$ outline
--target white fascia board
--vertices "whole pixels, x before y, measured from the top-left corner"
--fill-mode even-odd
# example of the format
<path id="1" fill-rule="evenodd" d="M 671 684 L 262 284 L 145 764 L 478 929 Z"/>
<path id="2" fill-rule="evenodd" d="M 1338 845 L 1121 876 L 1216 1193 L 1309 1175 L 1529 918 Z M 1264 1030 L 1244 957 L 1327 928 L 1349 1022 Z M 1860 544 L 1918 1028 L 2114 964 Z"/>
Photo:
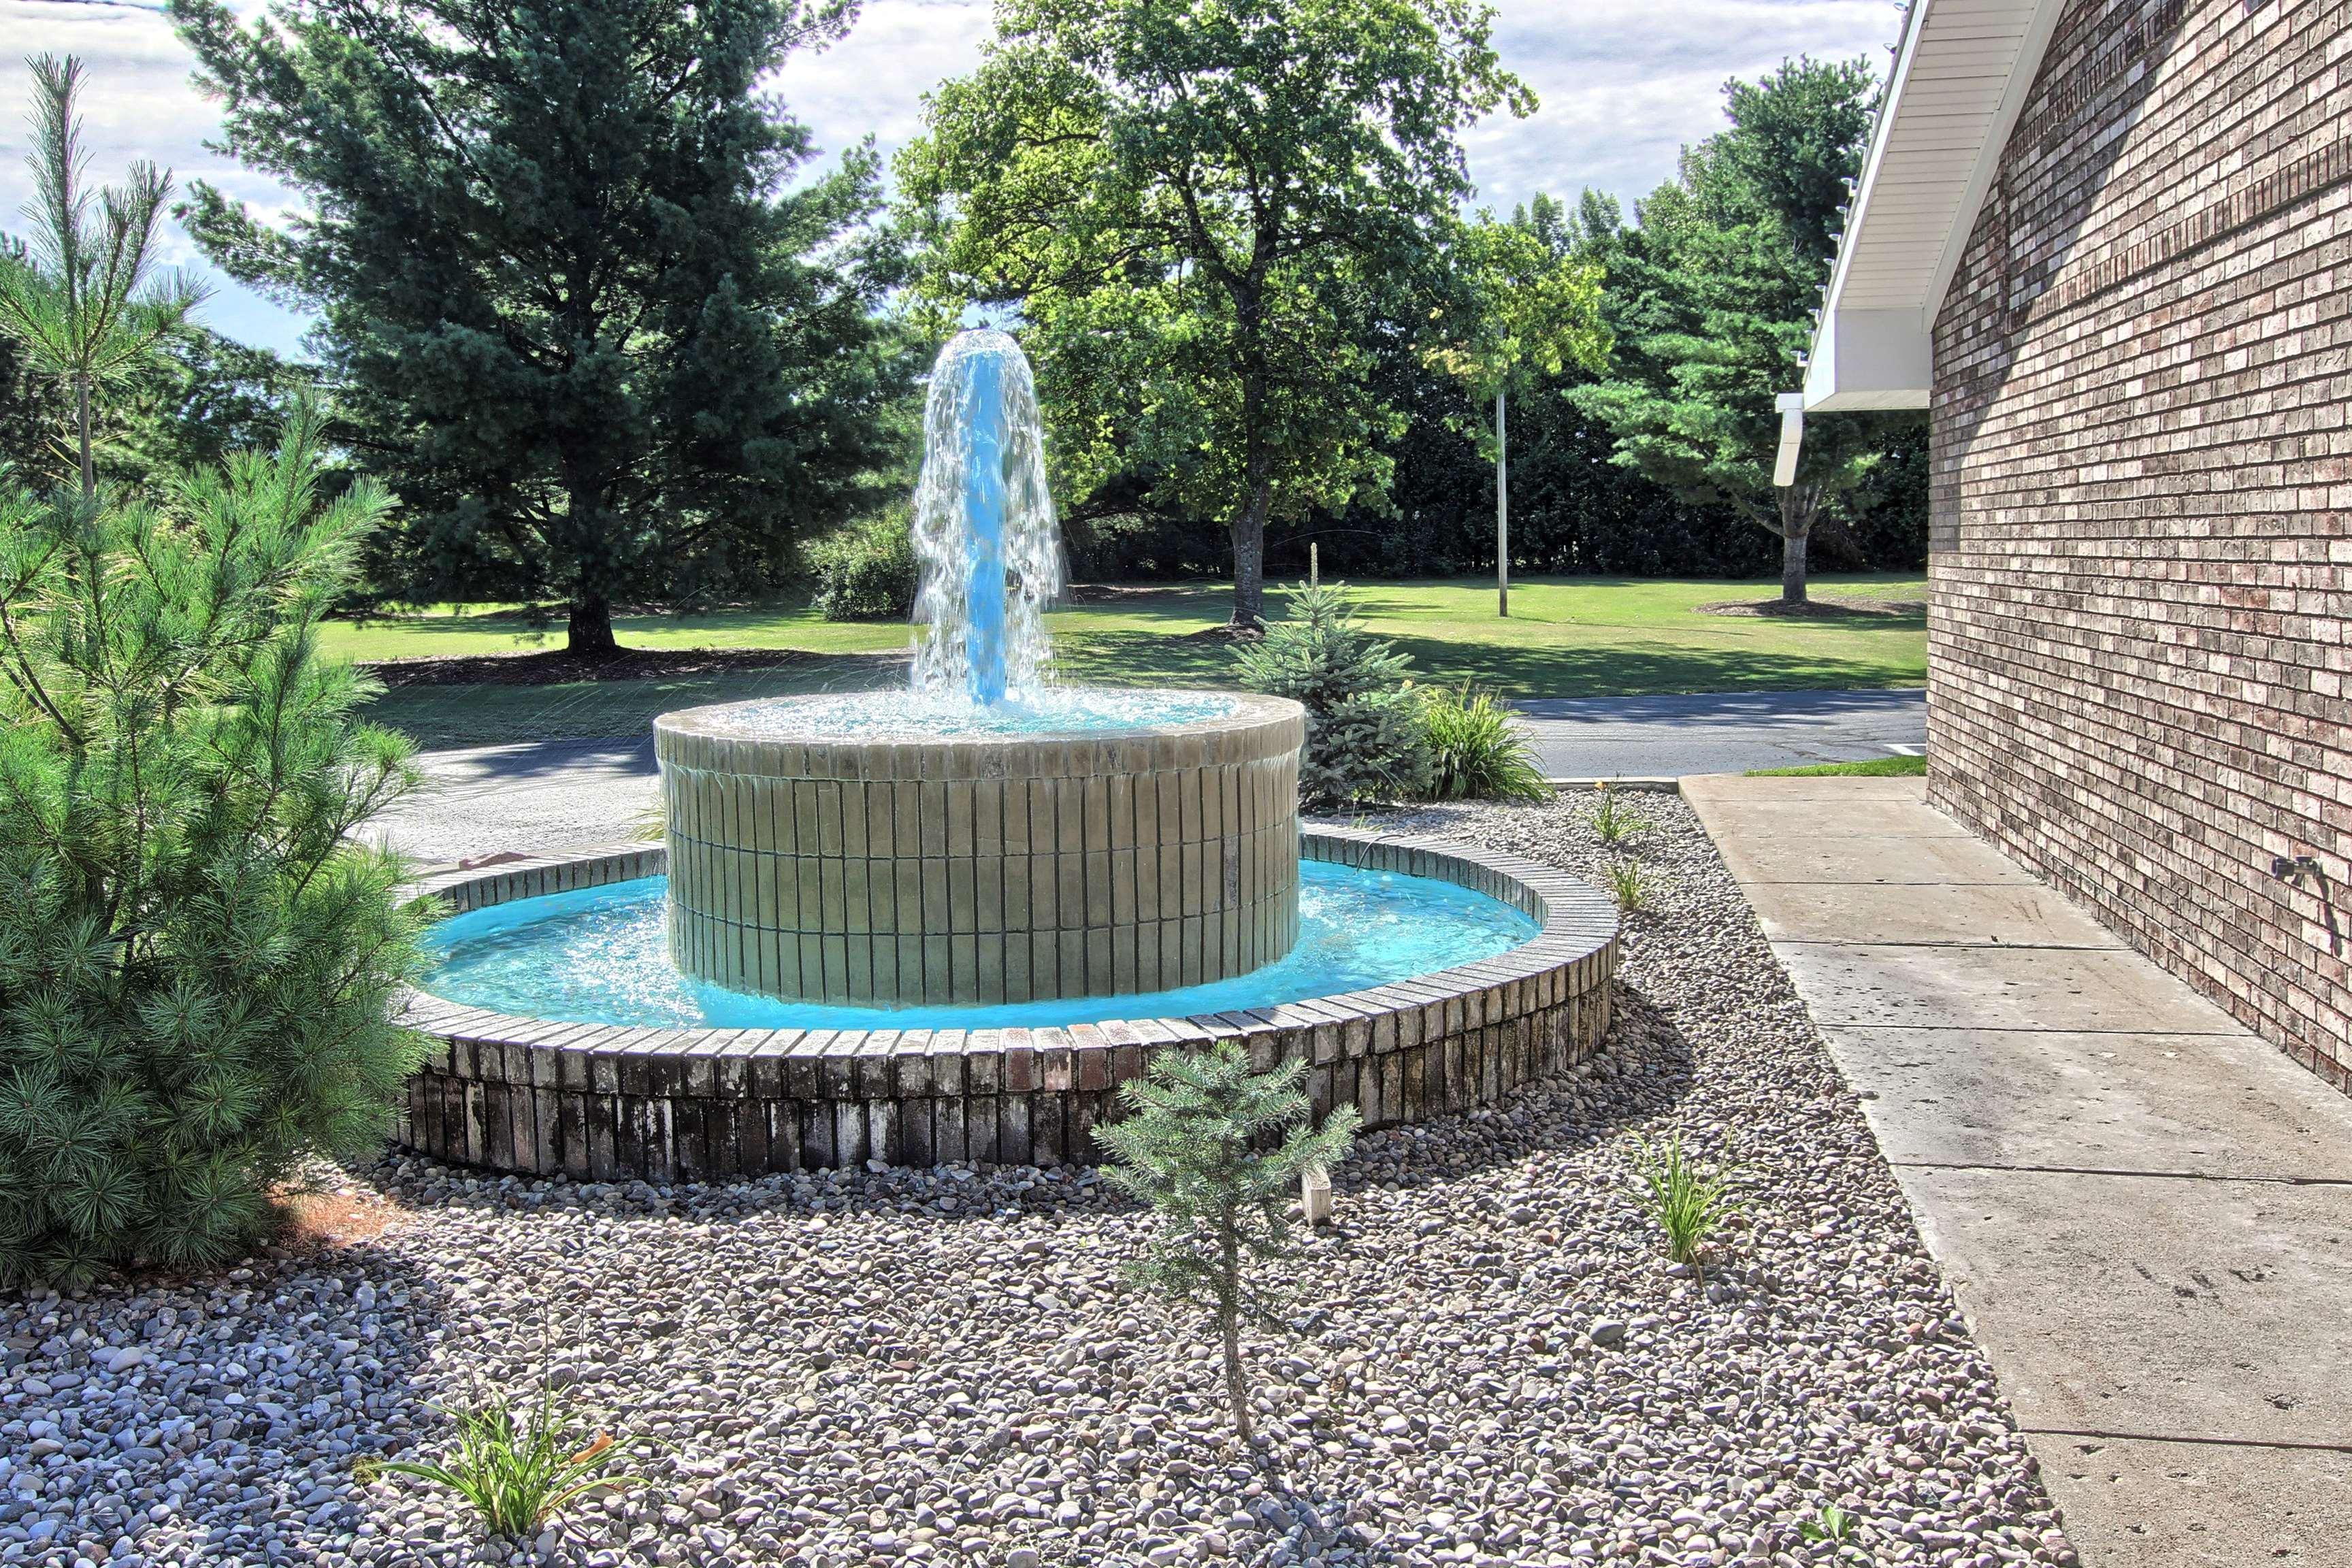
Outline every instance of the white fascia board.
<path id="1" fill-rule="evenodd" d="M 1842 297 L 1864 226 L 1869 221 L 1872 196 L 1878 184 L 1900 105 L 1917 51 L 1917 41 L 1933 0 L 1912 0 L 1890 78 L 1884 90 L 1859 181 L 1848 206 L 1848 217 L 1824 296 L 1824 326 Z"/>
<path id="2" fill-rule="evenodd" d="M 1927 283 L 1922 314 L 1931 329 L 1965 252 L 1979 212 L 1997 174 L 2009 139 L 2021 111 L 2064 8 L 2064 0 L 2035 0 L 2034 11 L 2027 22 L 1993 121 L 1988 131 L 1948 235 L 1944 250 Z M 1915 12 L 1924 12 L 1932 0 L 1914 0 Z"/>
<path id="3" fill-rule="evenodd" d="M 1918 310 L 1832 310 L 1824 314 L 1807 363 L 1803 395 L 1805 409 L 1821 412 L 1927 407 L 1931 384 L 1931 346 L 1926 322 Z"/>

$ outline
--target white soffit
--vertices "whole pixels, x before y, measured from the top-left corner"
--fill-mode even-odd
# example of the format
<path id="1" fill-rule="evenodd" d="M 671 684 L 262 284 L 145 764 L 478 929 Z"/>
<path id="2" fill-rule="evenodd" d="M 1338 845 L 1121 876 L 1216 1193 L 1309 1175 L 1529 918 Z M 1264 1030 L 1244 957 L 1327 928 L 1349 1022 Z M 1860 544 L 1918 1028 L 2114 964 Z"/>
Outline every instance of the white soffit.
<path id="1" fill-rule="evenodd" d="M 1845 226 L 1807 366 L 1803 394 L 1806 409 L 1822 411 L 1926 407 L 1929 397 L 1929 331 L 2063 6 L 2063 0 L 1915 0 Z"/>

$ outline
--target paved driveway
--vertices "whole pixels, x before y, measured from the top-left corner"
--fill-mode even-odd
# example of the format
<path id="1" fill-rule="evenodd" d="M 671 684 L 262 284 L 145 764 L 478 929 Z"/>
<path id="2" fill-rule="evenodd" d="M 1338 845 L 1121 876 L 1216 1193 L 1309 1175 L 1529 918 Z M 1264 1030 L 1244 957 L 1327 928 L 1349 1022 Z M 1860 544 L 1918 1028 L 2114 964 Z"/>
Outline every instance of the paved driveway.
<path id="1" fill-rule="evenodd" d="M 1878 757 L 1925 744 L 1924 693 L 1916 690 L 1852 690 L 1525 701 L 1517 705 L 1534 734 L 1545 773 L 1555 777 L 1670 776 Z M 376 826 L 380 835 L 422 864 L 436 865 L 506 851 L 538 853 L 612 844 L 642 833 L 656 809 L 655 767 L 649 737 L 641 741 L 553 740 L 424 753 L 427 786 Z"/>
<path id="2" fill-rule="evenodd" d="M 1925 692 L 1915 689 L 1677 695 L 1631 698 L 1523 700 L 1515 704 L 1533 732 L 1545 771 L 1549 777 L 1669 777 L 1877 758 L 1923 749 L 1926 740 Z"/>

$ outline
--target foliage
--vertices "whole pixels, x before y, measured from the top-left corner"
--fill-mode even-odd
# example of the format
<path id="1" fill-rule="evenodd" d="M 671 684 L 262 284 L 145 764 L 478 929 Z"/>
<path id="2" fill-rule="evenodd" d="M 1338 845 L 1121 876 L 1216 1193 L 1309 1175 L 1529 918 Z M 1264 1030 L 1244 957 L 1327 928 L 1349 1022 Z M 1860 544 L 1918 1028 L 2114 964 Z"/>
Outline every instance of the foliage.
<path id="1" fill-rule="evenodd" d="M 1484 212 L 1458 226 L 1452 243 L 1452 270 L 1458 288 L 1459 327 L 1456 340 L 1430 351 L 1430 361 L 1462 381 L 1481 406 L 1500 394 L 1519 395 L 1539 377 L 1558 377 L 1571 366 L 1595 372 L 1606 364 L 1610 341 L 1600 313 L 1602 269 L 1594 260 L 1571 251 L 1555 250 L 1529 223 L 1498 222 Z M 1479 426 L 1490 444 L 1491 428 Z"/>
<path id="2" fill-rule="evenodd" d="M 394 901 L 399 865 L 351 833 L 413 783 L 405 742 L 352 718 L 372 685 L 317 653 L 317 620 L 348 579 L 357 545 L 385 503 L 367 484 L 321 505 L 319 427 L 304 415 L 277 449 L 179 479 L 158 502 L 121 498 L 101 508 L 66 492 L 0 496 L 0 1282 L 76 1279 L 139 1258 L 185 1267 L 226 1258 L 264 1222 L 265 1191 L 310 1152 L 358 1152 L 380 1136 L 415 1049 L 389 1016 L 392 995 L 415 967 L 415 917 Z"/>
<path id="3" fill-rule="evenodd" d="M 1842 1548 L 1851 1541 L 1858 1522 L 1854 1516 L 1834 1502 L 1823 1504 L 1813 1517 L 1800 1523 L 1800 1535 L 1810 1542 L 1826 1542 Z"/>
<path id="4" fill-rule="evenodd" d="M 1529 737 L 1513 723 L 1511 712 L 1488 691 L 1473 691 L 1466 682 L 1459 688 L 1436 688 L 1426 690 L 1417 709 L 1422 750 L 1429 760 L 1429 799 L 1549 800 L 1553 791 L 1534 759 Z"/>
<path id="5" fill-rule="evenodd" d="M 1215 521 L 1232 538 L 1235 627 L 1260 624 L 1266 526 L 1386 490 L 1401 415 L 1377 382 L 1381 357 L 1408 343 L 1446 290 L 1441 243 L 1470 188 L 1458 135 L 1497 106 L 1525 114 L 1533 98 L 1496 62 L 1489 8 L 1465 0 L 1242 0 L 1215 7 L 1126 0 L 998 0 L 995 36 L 978 71 L 931 94 L 924 130 L 898 164 L 909 228 L 931 240 L 928 286 L 936 298 L 1017 304 L 1070 491 L 1084 492 L 1119 472 L 1148 475 L 1150 500 L 1161 511 Z"/>
<path id="6" fill-rule="evenodd" d="M 97 492 L 96 445 L 100 399 L 115 395 L 168 339 L 183 330 L 203 294 L 192 279 L 154 266 L 153 241 L 172 183 L 169 174 L 143 160 L 131 165 L 125 184 L 91 193 L 82 184 L 88 157 L 75 100 L 84 74 L 79 60 L 44 55 L 29 60 L 36 90 L 27 166 L 37 195 L 26 214 L 35 221 L 29 247 L 0 266 L 0 331 L 14 340 L 23 363 L 64 387 L 71 405 L 71 434 L 66 444 L 86 500 Z"/>
<path id="7" fill-rule="evenodd" d="M 278 0 L 249 27 L 226 0 L 174 0 L 173 13 L 221 110 L 227 150 L 308 198 L 305 216 L 275 226 L 202 183 L 184 212 L 205 251 L 233 277 L 320 310 L 326 364 L 344 391 L 356 458 L 399 495 L 404 510 L 374 567 L 408 597 L 564 598 L 572 647 L 605 650 L 616 598 L 671 602 L 774 590 L 798 567 L 796 539 L 831 526 L 868 502 L 867 476 L 892 455 L 910 347 L 874 315 L 887 272 L 851 238 L 877 204 L 877 160 L 869 146 L 810 179 L 811 137 L 760 88 L 798 47 L 825 44 L 847 26 L 848 0 L 724 0 L 687 7 L 649 0 L 555 0 L 523 17 L 500 0 Z"/>
<path id="8" fill-rule="evenodd" d="M 1591 801 L 1585 809 L 1585 817 L 1599 843 L 1612 847 L 1651 829 L 1652 822 L 1626 801 L 1625 792 L 1613 789 L 1604 781 L 1596 785 Z"/>
<path id="9" fill-rule="evenodd" d="M 1801 383 L 1799 357 L 1810 342 L 1811 315 L 1829 272 L 1846 184 L 1858 175 L 1876 97 L 1875 77 L 1866 60 L 1834 64 L 1797 59 L 1759 81 L 1727 85 L 1730 128 L 1685 152 L 1679 174 L 1642 205 L 1639 225 L 1613 246 L 1609 320 L 1618 348 L 1608 377 L 1566 389 L 1571 403 L 1614 435 L 1613 461 L 1638 469 L 1694 503 L 1727 505 L 1782 538 L 1783 597 L 1803 600 L 1808 541 L 1822 509 L 1863 491 L 1885 453 L 1885 420 L 1828 416 L 1810 422 L 1796 484 L 1776 489 L 1771 481 L 1780 423 L 1773 398 Z"/>
<path id="10" fill-rule="evenodd" d="M 1628 857 L 1613 857 L 1603 867 L 1603 876 L 1612 899 L 1619 910 L 1627 914 L 1642 912 L 1650 907 L 1656 889 L 1654 877 L 1643 863 Z"/>
<path id="11" fill-rule="evenodd" d="M 357 1467 L 363 1480 L 378 1473 L 395 1473 L 425 1479 L 455 1491 L 478 1510 L 490 1533 L 520 1540 L 533 1537 L 563 1505 L 591 1489 L 637 1485 L 638 1478 L 608 1473 L 617 1457 L 614 1437 L 601 1431 L 583 1441 L 575 1426 L 564 1418 L 553 1384 L 543 1382 L 538 1398 L 529 1403 L 519 1422 L 512 1403 L 499 1395 L 455 1413 L 457 1443 L 449 1456 L 440 1462 L 369 1460 Z"/>
<path id="12" fill-rule="evenodd" d="M 1662 1150 L 1638 1140 L 1634 1156 L 1642 1205 L 1663 1232 L 1669 1258 L 1676 1263 L 1697 1268 L 1707 1241 L 1742 1205 L 1731 1189 L 1735 1172 L 1699 1166 L 1686 1155 L 1678 1133 Z"/>
<path id="13" fill-rule="evenodd" d="M 1290 592 L 1291 614 L 1268 627 L 1262 642 L 1234 649 L 1241 684 L 1249 690 L 1298 700 L 1307 709 L 1307 735 L 1298 767 L 1301 801 L 1314 806 L 1329 806 L 1358 799 L 1399 799 L 1422 795 L 1428 788 L 1429 759 L 1422 745 L 1415 694 L 1406 680 L 1411 661 L 1387 643 L 1371 637 L 1356 621 L 1343 585 L 1300 585 Z"/>
<path id="14" fill-rule="evenodd" d="M 814 608 L 829 621 L 905 620 L 912 612 L 919 583 L 919 564 L 912 544 L 910 518 L 902 505 L 863 516 L 808 547 L 806 552 L 814 582 Z"/>
<path id="15" fill-rule="evenodd" d="M 1228 1399 L 1239 1437 L 1247 1444 L 1253 1436 L 1239 1338 L 1244 1318 L 1273 1324 L 1269 1290 L 1249 1277 L 1251 1264 L 1277 1264 L 1289 1256 L 1286 1203 L 1307 1167 L 1328 1167 L 1345 1155 L 1360 1119 L 1352 1106 L 1333 1109 L 1319 1130 L 1311 1127 L 1308 1098 L 1299 1088 L 1307 1065 L 1296 1058 L 1265 1073 L 1254 1073 L 1237 1044 L 1223 1041 L 1207 1052 L 1163 1051 L 1151 1060 L 1147 1077 L 1122 1086 L 1119 1097 L 1130 1114 L 1097 1132 L 1119 1163 L 1108 1173 L 1116 1185 L 1152 1207 L 1160 1223 L 1149 1252 L 1133 1272 L 1139 1283 L 1171 1300 L 1204 1307 L 1213 1313 L 1220 1333 Z"/>

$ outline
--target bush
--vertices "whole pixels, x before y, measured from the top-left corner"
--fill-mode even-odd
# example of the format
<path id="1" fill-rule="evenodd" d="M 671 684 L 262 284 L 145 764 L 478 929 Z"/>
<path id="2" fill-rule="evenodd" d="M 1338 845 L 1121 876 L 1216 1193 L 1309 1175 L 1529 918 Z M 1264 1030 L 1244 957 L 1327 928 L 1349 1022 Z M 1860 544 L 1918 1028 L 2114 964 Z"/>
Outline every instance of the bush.
<path id="1" fill-rule="evenodd" d="M 1418 695 L 1406 681 L 1411 659 L 1369 635 L 1354 621 L 1344 587 L 1303 585 L 1291 591 L 1291 615 L 1269 626 L 1262 642 L 1236 649 L 1242 684 L 1251 691 L 1298 700 L 1307 710 L 1306 743 L 1300 760 L 1299 789 L 1303 803 L 1325 807 L 1360 799 L 1414 798 L 1428 789 L 1429 760 L 1422 743 Z"/>
<path id="2" fill-rule="evenodd" d="M 906 619 L 913 611 L 919 582 L 919 568 L 912 542 L 910 519 L 902 506 L 855 521 L 809 546 L 806 552 L 816 585 L 813 604 L 823 618 L 834 621 Z"/>
<path id="3" fill-rule="evenodd" d="M 350 834 L 414 782 L 405 741 L 352 717 L 374 688 L 317 653 L 316 622 L 347 581 L 356 543 L 385 510 L 382 492 L 365 484 L 322 506 L 318 422 L 302 414 L 275 455 L 247 455 L 170 483 L 158 504 L 0 495 L 0 1280 L 78 1282 L 110 1263 L 205 1265 L 233 1255 L 266 1221 L 268 1190 L 309 1152 L 358 1151 L 380 1135 L 415 1049 L 389 1016 L 396 988 L 415 971 L 417 916 L 397 904 L 398 863 Z"/>
<path id="4" fill-rule="evenodd" d="M 1473 693 L 1467 684 L 1461 688 L 1427 690 L 1418 710 L 1422 743 L 1430 768 L 1429 797 L 1437 800 L 1469 799 L 1538 801 L 1549 799 L 1553 791 L 1534 759 L 1529 738 L 1512 723 L 1510 712 L 1487 692 Z"/>

